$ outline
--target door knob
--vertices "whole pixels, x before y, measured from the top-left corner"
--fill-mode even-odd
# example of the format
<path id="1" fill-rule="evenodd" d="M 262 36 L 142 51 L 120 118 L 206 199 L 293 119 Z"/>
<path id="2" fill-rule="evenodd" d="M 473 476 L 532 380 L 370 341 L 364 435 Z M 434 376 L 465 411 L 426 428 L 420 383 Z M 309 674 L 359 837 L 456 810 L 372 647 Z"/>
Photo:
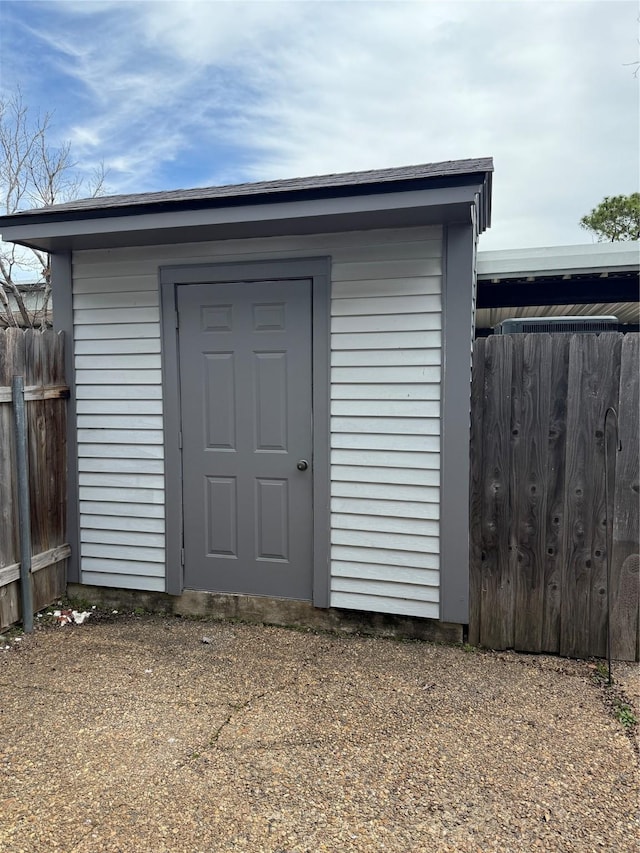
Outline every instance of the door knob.
<path id="1" fill-rule="evenodd" d="M 308 465 L 309 465 L 308 461 L 304 459 L 301 459 L 297 464 L 297 469 L 301 471 L 304 471 L 308 469 Z"/>

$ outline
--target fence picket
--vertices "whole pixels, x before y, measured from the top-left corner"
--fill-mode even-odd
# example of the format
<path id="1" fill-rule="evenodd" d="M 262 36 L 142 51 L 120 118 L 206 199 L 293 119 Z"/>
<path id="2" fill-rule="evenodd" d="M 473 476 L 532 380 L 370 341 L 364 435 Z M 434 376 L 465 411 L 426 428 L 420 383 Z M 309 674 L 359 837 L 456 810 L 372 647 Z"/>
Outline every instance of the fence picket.
<path id="1" fill-rule="evenodd" d="M 487 339 L 485 349 L 484 413 L 483 419 L 485 442 L 482 464 L 482 527 L 480 637 L 481 644 L 493 648 L 507 648 L 513 645 L 513 586 L 510 574 L 508 544 L 510 441 L 511 399 L 511 381 L 513 344 L 510 336 L 494 336 Z"/>
<path id="2" fill-rule="evenodd" d="M 546 481 L 546 528 L 544 590 L 542 609 L 542 620 L 541 651 L 555 653 L 559 651 L 562 568 L 564 557 L 564 484 L 565 480 L 568 370 L 570 336 L 553 334 L 551 344 L 551 362 L 549 379 L 550 407 L 548 427 L 548 447 Z"/>
<path id="3" fill-rule="evenodd" d="M 640 659 L 640 630 L 639 621 L 640 599 L 640 556 L 638 552 L 638 531 L 640 526 L 638 437 L 640 433 L 640 401 L 638 377 L 640 373 L 640 335 L 627 335 L 623 341 L 618 412 L 621 449 L 616 461 L 616 476 L 614 492 L 614 508 L 613 543 L 611 565 L 612 613 L 611 618 L 611 635 L 612 657 L 624 659 Z"/>
<path id="4" fill-rule="evenodd" d="M 608 405 L 618 405 L 622 450 L 617 459 L 611 589 L 613 657 L 639 658 L 638 431 L 638 334 L 624 335 L 612 334 L 497 336 L 476 347 L 473 364 L 478 376 L 484 370 L 483 395 L 474 384 L 472 396 L 474 432 L 472 436 L 470 590 L 480 600 L 470 604 L 469 640 L 497 649 L 513 647 L 523 651 L 557 652 L 573 657 L 606 655 L 607 601 L 604 466 L 604 415 Z"/>
<path id="5" fill-rule="evenodd" d="M 0 570 L 20 563 L 15 462 L 15 441 L 11 393 L 7 393 L 14 376 L 22 376 L 29 391 L 25 396 L 29 440 L 30 500 L 32 523 L 32 552 L 35 559 L 49 553 L 65 553 L 66 463 L 66 391 L 63 366 L 64 341 L 62 334 L 51 331 L 10 329 L 0 332 L 0 439 Z M 66 561 L 62 559 L 42 569 L 32 576 L 34 607 L 37 611 L 64 593 Z M 20 586 L 17 580 L 8 580 L 15 573 L 3 572 L 4 583 L 0 583 L 0 629 L 12 624 L 20 618 Z"/>
<path id="6" fill-rule="evenodd" d="M 512 451 L 512 493 L 515 497 L 513 520 L 514 547 L 512 552 L 515 580 L 514 642 L 516 647 L 525 647 L 535 651 L 542 651 L 542 618 L 544 591 L 547 497 L 548 426 L 550 402 L 551 335 L 525 335 L 522 350 L 520 404 L 520 426 L 518 447 Z"/>

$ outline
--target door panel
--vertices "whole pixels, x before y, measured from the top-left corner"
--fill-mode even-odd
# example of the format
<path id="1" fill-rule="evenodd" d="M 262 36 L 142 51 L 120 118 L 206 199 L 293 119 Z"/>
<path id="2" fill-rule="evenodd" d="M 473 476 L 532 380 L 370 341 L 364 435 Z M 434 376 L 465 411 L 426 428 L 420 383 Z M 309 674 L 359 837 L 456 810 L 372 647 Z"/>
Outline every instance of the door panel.
<path id="1" fill-rule="evenodd" d="M 302 472 L 295 467 L 300 459 L 312 459 L 311 352 L 311 280 L 179 285 L 177 291 L 183 449 L 183 480 L 185 583 L 186 588 L 312 600 L 312 467 Z"/>

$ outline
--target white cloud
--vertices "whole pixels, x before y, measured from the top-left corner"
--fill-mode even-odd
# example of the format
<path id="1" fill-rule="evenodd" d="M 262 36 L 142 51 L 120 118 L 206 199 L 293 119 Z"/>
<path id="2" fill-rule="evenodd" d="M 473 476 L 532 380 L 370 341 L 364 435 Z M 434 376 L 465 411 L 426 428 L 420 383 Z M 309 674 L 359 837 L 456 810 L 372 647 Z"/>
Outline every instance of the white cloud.
<path id="1" fill-rule="evenodd" d="M 634 59 L 636 5 L 629 2 L 372 2 L 147 2 L 62 2 L 41 4 L 49 12 L 39 29 L 31 22 L 31 37 L 45 44 L 56 62 L 55 70 L 82 87 L 85 97 L 69 125 L 76 157 L 85 161 L 103 158 L 112 167 L 111 182 L 121 192 L 182 185 L 186 174 L 192 184 L 291 176 L 489 155 L 495 156 L 494 227 L 483 241 L 483 248 L 585 240 L 575 222 L 605 194 L 634 191 L 638 184 L 638 82 L 624 63 Z"/>

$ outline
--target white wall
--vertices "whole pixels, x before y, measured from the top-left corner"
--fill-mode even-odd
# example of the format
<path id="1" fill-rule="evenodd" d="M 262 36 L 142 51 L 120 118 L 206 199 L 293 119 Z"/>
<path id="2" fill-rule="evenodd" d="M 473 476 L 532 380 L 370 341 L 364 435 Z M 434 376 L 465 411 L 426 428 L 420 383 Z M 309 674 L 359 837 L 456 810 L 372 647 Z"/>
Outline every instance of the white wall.
<path id="1" fill-rule="evenodd" d="M 164 590 L 164 492 L 158 270 L 164 264 L 254 260 L 325 255 L 332 256 L 331 413 L 332 606 L 438 618 L 439 612 L 439 512 L 442 244 L 442 231 L 438 227 L 127 249 L 76 252 L 73 259 L 75 360 L 78 389 L 78 428 L 82 583 L 150 590 Z"/>

